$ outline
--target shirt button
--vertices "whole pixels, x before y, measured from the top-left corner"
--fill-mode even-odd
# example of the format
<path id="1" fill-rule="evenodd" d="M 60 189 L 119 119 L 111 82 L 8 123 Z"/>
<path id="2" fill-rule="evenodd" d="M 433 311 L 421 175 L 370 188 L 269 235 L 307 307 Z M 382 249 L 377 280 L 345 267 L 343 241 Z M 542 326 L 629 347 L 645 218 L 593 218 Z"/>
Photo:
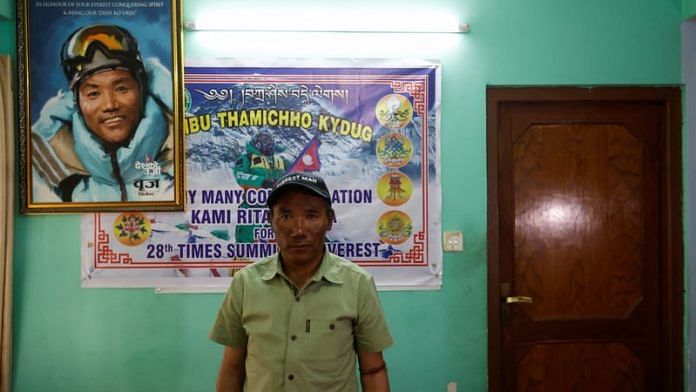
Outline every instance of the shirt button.
<path id="1" fill-rule="evenodd" d="M 329 327 L 332 331 L 333 330 L 335 329 L 335 325 L 334 324 L 330 324 Z"/>
<path id="2" fill-rule="evenodd" d="M 294 375 L 290 374 L 288 377 L 289 380 L 293 380 L 294 379 Z"/>
<path id="3" fill-rule="evenodd" d="M 291 340 L 295 341 L 297 338 L 297 336 L 296 335 L 292 335 L 291 338 Z"/>

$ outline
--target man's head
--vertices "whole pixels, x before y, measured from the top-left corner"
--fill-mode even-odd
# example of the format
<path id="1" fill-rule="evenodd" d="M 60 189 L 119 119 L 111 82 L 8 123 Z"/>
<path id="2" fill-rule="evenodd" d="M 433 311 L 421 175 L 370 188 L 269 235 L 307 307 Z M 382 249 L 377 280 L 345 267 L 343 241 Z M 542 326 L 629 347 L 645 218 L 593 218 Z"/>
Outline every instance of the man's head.
<path id="1" fill-rule="evenodd" d="M 255 135 L 252 141 L 252 145 L 263 155 L 270 156 L 274 154 L 275 150 L 275 144 L 272 136 L 267 132 L 262 131 Z"/>
<path id="2" fill-rule="evenodd" d="M 112 144 L 122 144 L 132 136 L 143 115 L 146 75 L 135 38 L 126 30 L 118 26 L 106 25 L 96 25 L 81 28 L 75 31 L 64 44 L 61 51 L 61 61 L 64 72 L 77 101 L 78 107 L 89 129 L 104 142 Z"/>
<path id="3" fill-rule="evenodd" d="M 295 173 L 284 176 L 276 182 L 268 198 L 271 224 L 274 231 L 283 262 L 297 265 L 311 263 L 320 260 L 323 255 L 325 234 L 331 230 L 334 216 L 331 204 L 330 194 L 323 179 L 317 176 L 300 173 Z"/>

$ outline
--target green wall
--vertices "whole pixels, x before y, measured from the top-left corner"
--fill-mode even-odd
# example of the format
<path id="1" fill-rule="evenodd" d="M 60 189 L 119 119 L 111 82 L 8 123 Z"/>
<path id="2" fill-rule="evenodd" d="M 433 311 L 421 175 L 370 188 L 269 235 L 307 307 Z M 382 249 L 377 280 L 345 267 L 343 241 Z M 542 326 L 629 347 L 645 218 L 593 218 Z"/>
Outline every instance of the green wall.
<path id="1" fill-rule="evenodd" d="M 380 46 L 381 37 L 373 39 L 371 46 L 351 46 L 346 37 L 337 37 L 332 45 L 299 45 L 272 51 L 261 43 L 252 48 L 238 49 L 226 34 L 188 33 L 184 36 L 186 57 L 337 57 L 438 58 L 442 60 L 442 135 L 443 229 L 464 231 L 465 252 L 445 254 L 443 291 L 417 292 L 381 292 L 381 297 L 396 343 L 386 354 L 394 391 L 445 391 L 448 381 L 458 382 L 459 391 L 485 391 L 487 383 L 486 286 L 486 194 L 485 91 L 487 85 L 680 84 L 680 24 L 683 12 L 674 1 L 634 0 L 529 0 L 521 3 L 484 0 L 386 0 L 379 7 L 438 7 L 448 9 L 473 25 L 470 35 L 453 36 L 416 37 L 401 37 L 393 44 Z M 157 294 L 147 289 L 80 289 L 80 216 L 17 216 L 15 239 L 14 391 L 211 391 L 222 350 L 205 338 L 221 298 L 221 294 Z M 185 18 L 209 7 L 283 4 L 279 1 L 198 0 L 185 2 Z M 14 53 L 13 22 L 0 22 L 0 53 Z M 346 3 L 336 0 L 295 2 L 306 7 L 322 5 L 341 7 Z M 374 7 L 374 1 L 356 0 L 350 6 Z M 230 44 L 214 46 L 215 40 Z"/>
<path id="2" fill-rule="evenodd" d="M 696 0 L 683 0 L 681 1 L 681 5 L 682 15 L 683 19 L 693 19 L 696 15 Z"/>

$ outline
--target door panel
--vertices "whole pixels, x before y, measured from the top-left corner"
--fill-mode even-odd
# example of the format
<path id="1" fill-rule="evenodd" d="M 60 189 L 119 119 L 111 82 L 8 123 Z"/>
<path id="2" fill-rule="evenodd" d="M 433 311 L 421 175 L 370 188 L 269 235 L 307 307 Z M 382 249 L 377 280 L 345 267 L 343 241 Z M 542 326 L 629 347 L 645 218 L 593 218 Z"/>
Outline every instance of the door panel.
<path id="1" fill-rule="evenodd" d="M 662 233 L 668 222 L 681 221 L 665 184 L 674 185 L 678 170 L 672 162 L 675 147 L 672 119 L 664 101 L 637 97 L 652 91 L 664 97 L 666 89 L 639 88 L 641 94 L 631 95 L 632 89 L 622 89 L 624 97 L 616 98 L 616 89 L 606 88 L 606 93 L 576 89 L 530 89 L 532 99 L 524 99 L 524 89 L 489 89 L 489 366 L 492 390 L 518 391 L 658 391 L 670 386 L 682 387 L 673 376 L 681 371 L 668 367 L 682 361 L 674 354 L 682 349 L 674 346 L 681 322 L 673 289 L 682 282 L 664 283 L 681 274 L 681 253 L 670 244 L 680 241 Z M 678 103 L 678 97 L 673 90 L 668 95 Z"/>
<path id="2" fill-rule="evenodd" d="M 643 373 L 641 362 L 631 350 L 624 345 L 613 343 L 580 343 L 578 344 L 543 344 L 537 345 L 524 356 L 518 366 L 516 390 L 521 391 L 551 390 L 556 391 L 644 391 Z"/>
<path id="3" fill-rule="evenodd" d="M 566 124 L 560 125 L 532 125 L 513 143 L 514 227 L 513 293 L 532 297 L 534 302 L 528 306 L 520 306 L 520 311 L 536 321 L 609 318 L 626 318 L 642 299 L 641 274 L 643 251 L 643 225 L 642 192 L 645 188 L 643 179 L 642 146 L 623 127 L 611 124 Z M 654 179 L 646 185 L 655 187 Z M 651 216 L 654 226 L 657 217 Z"/>

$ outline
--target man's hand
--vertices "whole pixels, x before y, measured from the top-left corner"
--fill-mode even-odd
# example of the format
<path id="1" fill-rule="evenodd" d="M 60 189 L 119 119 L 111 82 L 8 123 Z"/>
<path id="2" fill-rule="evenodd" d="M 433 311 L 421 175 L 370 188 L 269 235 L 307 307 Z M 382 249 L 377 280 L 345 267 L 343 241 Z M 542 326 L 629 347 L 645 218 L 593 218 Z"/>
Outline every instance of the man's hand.
<path id="1" fill-rule="evenodd" d="M 225 347 L 216 385 L 216 392 L 242 392 L 245 378 L 245 371 L 246 349 L 244 348 Z"/>
<path id="2" fill-rule="evenodd" d="M 390 390 L 387 372 L 386 365 L 383 359 L 382 352 L 357 352 L 361 377 L 361 382 L 364 392 L 389 392 Z"/>

